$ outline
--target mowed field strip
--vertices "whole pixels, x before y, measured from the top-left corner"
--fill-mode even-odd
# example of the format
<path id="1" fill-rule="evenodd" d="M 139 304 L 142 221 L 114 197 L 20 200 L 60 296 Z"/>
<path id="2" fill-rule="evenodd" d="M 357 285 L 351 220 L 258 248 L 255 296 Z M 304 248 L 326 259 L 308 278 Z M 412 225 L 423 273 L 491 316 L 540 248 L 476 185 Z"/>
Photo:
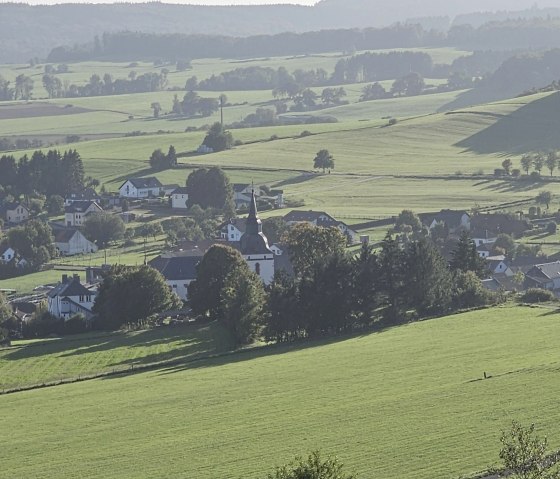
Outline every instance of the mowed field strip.
<path id="1" fill-rule="evenodd" d="M 560 331 L 559 314 L 548 308 L 504 307 L 432 320 L 330 343 L 312 343 L 279 347 L 219 359 L 205 360 L 141 374 L 74 384 L 1 396 L 0 405 L 4 415 L 0 444 L 4 460 L 0 478 L 92 477 L 107 478 L 140 478 L 195 477 L 199 479 L 261 478 L 276 465 L 288 461 L 291 457 L 317 448 L 337 455 L 362 477 L 431 479 L 453 478 L 486 468 L 497 461 L 500 431 L 514 418 L 525 423 L 535 421 L 539 434 L 550 433 L 552 448 L 560 446 L 560 438 L 555 435 L 560 415 L 556 402 L 560 388 Z M 484 371 L 493 378 L 482 380 Z"/>

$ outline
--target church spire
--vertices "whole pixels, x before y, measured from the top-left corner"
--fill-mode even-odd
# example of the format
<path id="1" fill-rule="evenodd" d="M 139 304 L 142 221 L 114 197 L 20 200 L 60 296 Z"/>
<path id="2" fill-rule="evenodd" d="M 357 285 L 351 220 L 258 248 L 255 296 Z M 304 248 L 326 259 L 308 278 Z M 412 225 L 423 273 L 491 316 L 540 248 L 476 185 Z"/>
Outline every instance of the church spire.
<path id="1" fill-rule="evenodd" d="M 255 194 L 254 189 L 252 190 L 251 199 L 249 213 L 247 220 L 246 227 L 246 233 L 253 235 L 257 235 L 262 232 L 262 225 L 261 221 L 258 216 L 258 213 Z"/>

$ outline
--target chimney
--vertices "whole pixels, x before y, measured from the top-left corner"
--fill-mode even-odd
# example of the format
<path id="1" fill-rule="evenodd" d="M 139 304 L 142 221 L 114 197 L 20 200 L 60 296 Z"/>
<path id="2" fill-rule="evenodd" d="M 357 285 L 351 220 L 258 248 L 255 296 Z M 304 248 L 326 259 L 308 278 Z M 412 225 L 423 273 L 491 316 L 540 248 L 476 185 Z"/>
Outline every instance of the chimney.
<path id="1" fill-rule="evenodd" d="M 62 276 L 62 283 L 64 284 L 68 282 L 68 275 L 64 274 Z"/>
<path id="2" fill-rule="evenodd" d="M 74 280 L 78 282 L 80 282 L 80 276 L 78 274 L 74 274 L 73 277 Z"/>

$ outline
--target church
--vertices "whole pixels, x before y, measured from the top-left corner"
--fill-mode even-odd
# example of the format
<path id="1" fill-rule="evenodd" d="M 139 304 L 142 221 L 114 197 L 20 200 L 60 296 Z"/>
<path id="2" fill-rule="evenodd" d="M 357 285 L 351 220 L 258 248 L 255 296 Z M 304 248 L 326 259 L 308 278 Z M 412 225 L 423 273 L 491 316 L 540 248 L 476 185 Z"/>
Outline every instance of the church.
<path id="1" fill-rule="evenodd" d="M 241 236 L 239 248 L 241 253 L 247 262 L 251 270 L 261 277 L 265 285 L 269 285 L 274 280 L 275 266 L 275 256 L 268 243 L 268 241 L 262 230 L 262 223 L 258 215 L 255 192 L 253 191 L 251 195 L 249 214 L 246 221 L 246 226 L 245 233 Z"/>

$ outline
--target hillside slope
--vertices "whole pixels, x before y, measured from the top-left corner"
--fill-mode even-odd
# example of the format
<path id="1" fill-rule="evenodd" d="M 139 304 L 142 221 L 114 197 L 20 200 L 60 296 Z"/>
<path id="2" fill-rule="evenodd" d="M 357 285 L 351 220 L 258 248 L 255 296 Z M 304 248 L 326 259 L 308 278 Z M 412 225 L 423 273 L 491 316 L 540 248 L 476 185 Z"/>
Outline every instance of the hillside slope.
<path id="1" fill-rule="evenodd" d="M 550 447 L 560 446 L 557 426 L 560 416 L 557 405 L 560 335 L 558 315 L 544 308 L 509 307 L 459 315 L 410 325 L 329 344 L 297 345 L 192 364 L 161 371 L 1 396 L 2 429 L 11 433 L 0 437 L 4 460 L 0 478 L 27 477 L 149 478 L 189 477 L 200 479 L 261 478 L 276 465 L 315 448 L 339 455 L 349 469 L 365 477 L 432 479 L 458 476 L 482 469 L 497 461 L 500 431 L 513 419 L 537 424 L 538 433 L 550 433 Z M 493 378 L 482 381 L 484 371 Z"/>

